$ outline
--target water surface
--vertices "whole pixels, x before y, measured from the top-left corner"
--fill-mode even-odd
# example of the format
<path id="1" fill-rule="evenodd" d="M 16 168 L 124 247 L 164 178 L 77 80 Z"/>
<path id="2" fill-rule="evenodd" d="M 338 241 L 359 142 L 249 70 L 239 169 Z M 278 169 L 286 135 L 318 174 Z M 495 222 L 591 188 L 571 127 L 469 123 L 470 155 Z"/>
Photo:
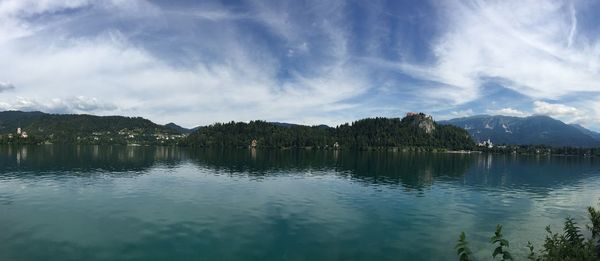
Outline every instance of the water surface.
<path id="1" fill-rule="evenodd" d="M 542 243 L 546 224 L 558 229 L 566 216 L 585 222 L 585 207 L 596 204 L 600 194 L 600 161 L 591 158 L 499 155 L 423 154 L 388 152 L 223 150 L 191 150 L 169 147 L 33 146 L 28 147 L 2 146 L 0 150 L 0 260 L 417 260 L 456 260 L 454 246 L 461 231 L 465 231 L 474 249 L 479 257 L 486 260 L 493 249 L 487 242 L 497 224 L 501 223 L 515 253 L 524 254 L 527 241 Z"/>

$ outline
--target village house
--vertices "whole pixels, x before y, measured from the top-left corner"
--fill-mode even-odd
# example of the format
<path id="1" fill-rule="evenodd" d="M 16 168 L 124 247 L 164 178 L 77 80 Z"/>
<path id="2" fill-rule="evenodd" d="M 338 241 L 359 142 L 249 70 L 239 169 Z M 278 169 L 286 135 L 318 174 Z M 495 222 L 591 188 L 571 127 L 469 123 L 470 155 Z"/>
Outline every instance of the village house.
<path id="1" fill-rule="evenodd" d="M 28 136 L 27 132 L 23 131 L 19 126 L 16 131 L 17 137 L 26 138 L 28 138 Z M 12 134 L 9 134 L 9 138 L 12 138 Z"/>
<path id="2" fill-rule="evenodd" d="M 478 146 L 482 147 L 493 148 L 493 144 L 489 138 L 487 141 L 485 141 L 478 143 Z"/>

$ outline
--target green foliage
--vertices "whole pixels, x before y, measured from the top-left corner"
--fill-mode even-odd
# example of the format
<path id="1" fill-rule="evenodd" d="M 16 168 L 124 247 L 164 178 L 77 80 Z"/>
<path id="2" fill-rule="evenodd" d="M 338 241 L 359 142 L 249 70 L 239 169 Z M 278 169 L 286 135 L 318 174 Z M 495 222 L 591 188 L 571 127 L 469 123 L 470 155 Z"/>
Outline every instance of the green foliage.
<path id="1" fill-rule="evenodd" d="M 586 238 L 577 224 L 572 218 L 568 217 L 565 221 L 562 233 L 553 233 L 549 226 L 545 228 L 547 233 L 543 246 L 543 248 L 540 252 L 536 252 L 532 243 L 528 242 L 527 248 L 529 249 L 528 259 L 538 261 L 555 261 L 570 260 L 577 261 L 600 260 L 600 212 L 592 207 L 588 207 L 588 213 L 591 223 L 586 226 L 591 233 L 591 238 Z M 509 245 L 509 241 L 504 238 L 502 234 L 502 226 L 498 225 L 494 235 L 489 241 L 496 246 L 493 252 L 492 257 L 500 256 L 504 260 L 514 260 L 512 256 L 508 251 Z M 466 237 L 463 232 L 456 247 L 459 260 L 468 260 L 471 252 L 467 248 Z M 462 250 L 467 249 L 467 251 Z"/>
<path id="2" fill-rule="evenodd" d="M 257 140 L 258 146 L 270 148 L 312 147 L 322 145 L 332 144 L 334 143 L 330 128 L 325 128 L 318 126 L 313 127 L 297 125 L 283 126 L 263 121 L 252 121 L 248 123 L 239 122 L 219 123 L 200 128 L 195 132 L 189 135 L 185 142 L 186 145 L 201 147 L 235 147 L 239 148 L 248 147 L 253 139 Z"/>
<path id="3" fill-rule="evenodd" d="M 468 246 L 468 242 L 467 242 L 465 233 L 463 231 L 460 236 L 457 244 L 455 247 L 458 256 L 460 261 L 467 261 L 472 260 L 470 256 L 471 256 L 472 253 Z"/>
<path id="4" fill-rule="evenodd" d="M 586 240 L 580 231 L 580 229 L 572 218 L 567 218 L 564 224 L 563 233 L 553 233 L 549 227 L 546 228 L 547 234 L 543 247 L 545 247 L 537 260 L 598 260 L 598 256 L 594 251 L 594 246 L 591 240 Z"/>
<path id="5" fill-rule="evenodd" d="M 494 148 L 480 147 L 475 148 L 480 151 L 491 153 L 500 153 L 504 154 L 511 153 L 529 155 L 561 155 L 576 156 L 593 157 L 591 156 L 600 157 L 600 148 L 588 148 L 566 147 L 554 147 L 543 145 L 496 145 Z"/>
<path id="6" fill-rule="evenodd" d="M 527 247 L 529 251 L 528 258 L 528 260 L 536 260 L 536 258 L 535 249 L 533 245 L 529 240 L 527 246 Z"/>
<path id="7" fill-rule="evenodd" d="M 263 121 L 252 121 L 248 123 L 235 122 L 219 123 L 200 128 L 186 139 L 185 144 L 200 147 L 248 147 L 252 140 L 256 139 L 259 147 L 274 148 L 304 148 L 308 147 L 323 148 L 332 148 L 337 141 L 341 148 L 367 150 L 389 148 L 418 148 L 428 150 L 433 150 L 437 148 L 452 149 L 473 149 L 474 143 L 466 131 L 457 127 L 436 124 L 422 113 L 402 119 L 396 118 L 369 118 L 356 121 L 351 124 L 343 124 L 334 128 L 323 126 L 282 125 Z M 427 133 L 425 126 L 433 126 L 434 130 Z"/>
<path id="8" fill-rule="evenodd" d="M 39 112 L 0 112 L 0 144 L 30 144 L 51 143 L 58 144 L 65 143 L 88 144 L 160 144 L 173 145 L 177 143 L 177 139 L 171 139 L 181 134 L 172 128 L 156 124 L 146 119 L 139 117 L 107 116 L 52 114 L 47 114 Z M 15 132 L 18 127 L 28 132 L 29 138 L 19 138 Z M 170 139 L 164 139 L 167 135 Z"/>
<path id="9" fill-rule="evenodd" d="M 599 239 L 600 241 L 600 211 L 590 206 L 589 208 L 588 206 L 588 215 L 591 222 L 591 225 L 587 225 L 588 229 L 592 232 L 592 238 L 597 241 L 595 242 L 600 244 Z"/>
<path id="10" fill-rule="evenodd" d="M 494 258 L 499 255 L 502 257 L 502 260 L 513 260 L 512 256 L 508 251 L 509 245 L 509 241 L 505 239 L 504 238 L 502 234 L 502 227 L 501 225 L 497 225 L 496 230 L 494 236 L 491 237 L 490 242 L 495 245 L 497 245 L 492 255 L 493 259 Z"/>
<path id="11" fill-rule="evenodd" d="M 413 147 L 436 148 L 461 149 L 467 149 L 472 148 L 473 143 L 467 132 L 460 128 L 452 126 L 438 125 L 432 122 L 430 122 L 436 129 L 428 134 L 419 124 L 423 122 L 427 123 L 428 119 L 421 119 L 417 116 L 401 118 L 376 118 L 360 120 L 352 123 L 352 125 L 346 124 L 341 125 L 334 130 L 337 138 L 341 145 L 347 147 L 361 149 L 372 147 Z"/>

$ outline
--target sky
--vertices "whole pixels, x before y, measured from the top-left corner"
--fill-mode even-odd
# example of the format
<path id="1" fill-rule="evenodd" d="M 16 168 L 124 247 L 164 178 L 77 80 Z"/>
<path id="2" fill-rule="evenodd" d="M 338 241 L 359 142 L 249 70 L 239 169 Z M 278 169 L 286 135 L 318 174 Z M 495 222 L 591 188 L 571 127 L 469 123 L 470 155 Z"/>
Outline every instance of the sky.
<path id="1" fill-rule="evenodd" d="M 173 122 L 189 128 L 219 122 L 261 120 L 308 124 L 327 124 L 332 126 L 366 117 L 403 117 L 406 112 L 416 111 L 431 114 L 438 120 L 482 114 L 519 116 L 546 115 L 571 123 L 577 123 L 594 130 L 600 130 L 600 30 L 600 1 L 547 1 L 535 0 L 477 1 L 327 0 L 196 1 L 160 0 L 0 0 L 0 110 L 13 110 L 110 115 L 141 116 L 162 124 Z"/>

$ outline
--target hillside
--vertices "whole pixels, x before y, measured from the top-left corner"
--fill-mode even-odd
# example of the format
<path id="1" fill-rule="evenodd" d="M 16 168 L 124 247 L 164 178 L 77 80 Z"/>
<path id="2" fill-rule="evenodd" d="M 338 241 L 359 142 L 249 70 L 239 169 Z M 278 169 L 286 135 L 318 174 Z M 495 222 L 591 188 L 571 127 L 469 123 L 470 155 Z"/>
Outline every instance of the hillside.
<path id="1" fill-rule="evenodd" d="M 200 128 L 195 132 L 189 135 L 185 143 L 192 146 L 209 147 L 246 147 L 250 145 L 252 140 L 256 140 L 259 147 L 287 148 L 312 147 L 331 147 L 337 143 L 340 147 L 360 149 L 369 148 L 398 147 L 413 147 L 459 149 L 465 149 L 472 148 L 474 144 L 467 132 L 462 129 L 453 126 L 437 125 L 431 117 L 423 114 L 412 114 L 402 119 L 398 118 L 371 118 L 359 120 L 352 123 L 344 124 L 334 128 L 322 125 L 316 126 L 307 126 L 292 124 L 271 123 L 263 121 L 220 123 Z"/>
<path id="2" fill-rule="evenodd" d="M 174 131 L 177 133 L 190 133 L 195 129 L 188 129 L 180 126 L 174 123 L 169 123 L 163 126 Z"/>
<path id="3" fill-rule="evenodd" d="M 596 140 L 600 141 L 600 133 L 592 131 L 578 124 L 570 124 L 570 126 L 572 126 L 579 130 L 586 135 L 591 137 L 595 139 Z"/>
<path id="4" fill-rule="evenodd" d="M 578 128 L 547 116 L 511 117 L 513 116 L 498 116 L 480 115 L 470 117 L 460 118 L 439 122 L 442 124 L 452 125 L 463 128 L 469 132 L 476 141 L 481 141 L 489 139 L 496 144 L 527 145 L 545 145 L 557 147 L 565 146 L 578 147 L 600 147 L 600 140 L 593 137 L 592 132 L 582 127 Z"/>
<path id="5" fill-rule="evenodd" d="M 4 111 L 0 113 L 0 134 L 5 134 L 14 132 L 17 128 L 30 125 L 37 120 L 47 114 L 40 112 L 33 112 L 11 111 Z"/>
<path id="6" fill-rule="evenodd" d="M 3 142 L 7 142 L 8 135 L 16 136 L 16 129 L 20 128 L 28 134 L 30 140 L 41 141 L 55 143 L 152 143 L 156 141 L 178 136 L 183 133 L 167 126 L 159 125 L 140 117 L 108 116 L 81 115 L 67 114 L 49 114 L 38 112 L 5 111 L 0 113 L 0 133 L 4 138 Z M 21 142 L 27 141 L 23 138 Z"/>

